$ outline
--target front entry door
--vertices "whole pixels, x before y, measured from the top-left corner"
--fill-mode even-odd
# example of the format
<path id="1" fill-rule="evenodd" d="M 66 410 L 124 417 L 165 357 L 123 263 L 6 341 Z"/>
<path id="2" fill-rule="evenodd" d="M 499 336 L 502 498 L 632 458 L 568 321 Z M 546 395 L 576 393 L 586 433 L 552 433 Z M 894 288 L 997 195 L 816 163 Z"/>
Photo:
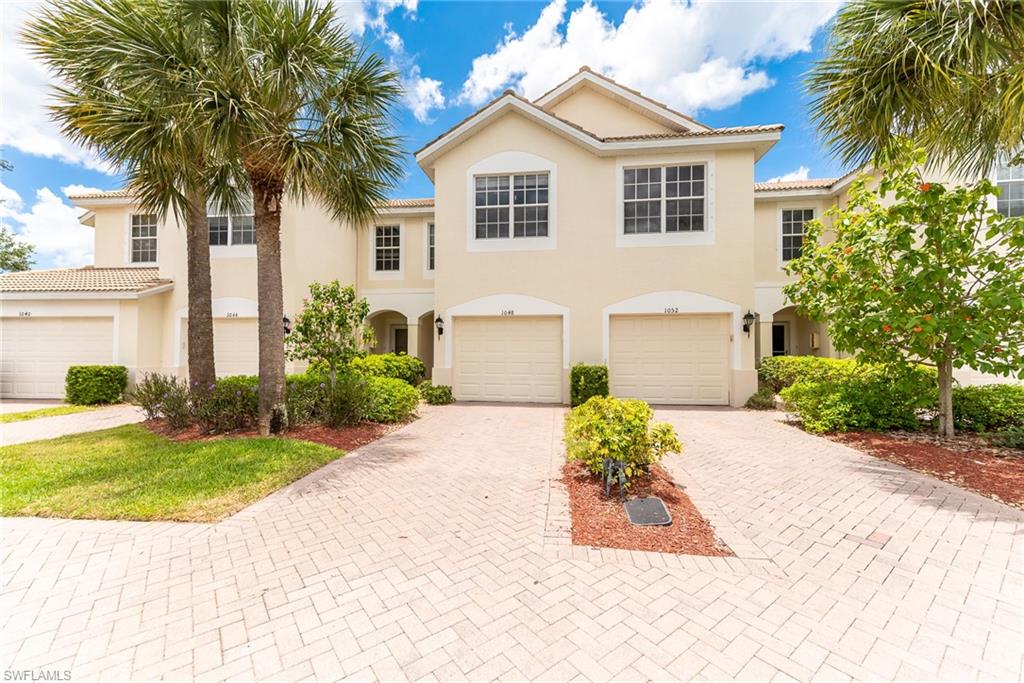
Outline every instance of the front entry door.
<path id="1" fill-rule="evenodd" d="M 788 355 L 788 331 L 786 323 L 773 323 L 772 328 L 772 355 L 777 356 Z"/>
<path id="2" fill-rule="evenodd" d="M 393 331 L 393 353 L 408 353 L 408 329 L 404 327 L 396 327 Z"/>

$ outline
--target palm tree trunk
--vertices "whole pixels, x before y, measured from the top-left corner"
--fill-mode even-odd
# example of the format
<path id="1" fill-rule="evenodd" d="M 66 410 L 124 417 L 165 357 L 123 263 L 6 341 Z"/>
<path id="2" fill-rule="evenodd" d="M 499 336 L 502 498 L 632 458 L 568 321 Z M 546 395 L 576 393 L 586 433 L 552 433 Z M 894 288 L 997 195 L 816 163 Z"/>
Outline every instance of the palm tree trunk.
<path id="1" fill-rule="evenodd" d="M 257 254 L 259 363 L 259 405 L 258 422 L 261 435 L 281 433 L 287 428 L 287 414 L 284 402 L 285 368 L 283 310 L 283 295 L 280 235 L 282 184 L 250 174 L 254 204 L 254 218 Z"/>
<path id="2" fill-rule="evenodd" d="M 188 318 L 187 337 L 188 373 L 192 385 L 205 389 L 216 381 L 214 349 L 208 224 L 205 194 L 200 190 L 189 192 L 189 204 L 185 218 L 186 225 Z"/>

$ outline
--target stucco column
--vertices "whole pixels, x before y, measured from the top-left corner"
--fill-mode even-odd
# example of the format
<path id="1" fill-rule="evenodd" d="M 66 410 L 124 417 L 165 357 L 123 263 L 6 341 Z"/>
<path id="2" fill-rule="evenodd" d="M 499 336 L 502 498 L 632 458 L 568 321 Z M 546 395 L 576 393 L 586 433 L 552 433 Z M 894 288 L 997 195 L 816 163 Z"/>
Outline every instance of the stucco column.
<path id="1" fill-rule="evenodd" d="M 772 330 L 773 318 L 771 315 L 767 316 L 761 315 L 758 326 L 759 342 L 759 356 L 758 361 L 772 355 Z"/>
<path id="2" fill-rule="evenodd" d="M 419 335 L 419 325 L 416 323 L 407 323 L 407 352 L 410 357 L 418 357 Z"/>

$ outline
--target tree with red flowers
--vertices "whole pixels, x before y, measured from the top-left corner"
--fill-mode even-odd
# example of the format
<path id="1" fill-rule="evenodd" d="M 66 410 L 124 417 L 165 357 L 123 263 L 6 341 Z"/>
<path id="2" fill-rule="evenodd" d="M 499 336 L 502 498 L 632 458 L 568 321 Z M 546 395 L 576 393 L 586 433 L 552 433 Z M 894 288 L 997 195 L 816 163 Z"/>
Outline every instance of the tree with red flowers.
<path id="1" fill-rule="evenodd" d="M 883 176 L 875 188 L 869 187 L 870 176 L 861 177 L 851 187 L 848 204 L 825 212 L 835 239 L 827 244 L 821 238 L 827 227 L 819 221 L 808 223 L 801 256 L 788 263 L 787 270 L 800 278 L 785 288 L 785 294 L 805 316 L 826 323 L 835 348 L 855 354 L 867 361 L 896 366 L 916 361 L 938 369 L 938 410 L 940 434 L 953 436 L 952 369 L 964 367 L 998 375 L 1023 377 L 1024 361 L 1024 218 L 1006 218 L 994 209 L 999 189 L 987 180 L 956 186 L 924 181 L 921 174 L 925 159 L 924 151 L 903 147 L 880 166 Z"/>

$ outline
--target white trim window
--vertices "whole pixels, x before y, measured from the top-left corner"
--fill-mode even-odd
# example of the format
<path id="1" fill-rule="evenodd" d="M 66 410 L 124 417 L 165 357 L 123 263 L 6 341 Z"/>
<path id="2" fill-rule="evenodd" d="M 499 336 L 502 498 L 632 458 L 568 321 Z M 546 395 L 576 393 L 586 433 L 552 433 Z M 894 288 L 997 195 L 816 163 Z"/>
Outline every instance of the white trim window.
<path id="1" fill-rule="evenodd" d="M 401 241 L 399 225 L 375 226 L 374 257 L 374 272 L 397 272 L 401 270 Z"/>
<path id="2" fill-rule="evenodd" d="M 132 214 L 130 230 L 130 263 L 135 264 L 141 264 L 156 263 L 158 254 L 157 223 L 157 216 L 153 214 Z"/>
<path id="3" fill-rule="evenodd" d="M 1024 217 L 1024 165 L 1011 166 L 1004 163 L 997 166 L 995 174 L 995 181 L 1000 189 L 1000 194 L 996 202 L 996 210 L 1005 217 Z"/>
<path id="4" fill-rule="evenodd" d="M 241 212 L 233 213 L 211 201 L 208 205 L 207 216 L 209 227 L 209 246 L 230 246 L 255 245 L 254 214 L 251 195 L 244 199 Z"/>
<path id="5" fill-rule="evenodd" d="M 630 235 L 643 234 L 704 232 L 706 228 L 707 169 L 704 163 L 679 165 L 627 168 L 623 169 L 623 234 Z"/>
<path id="6" fill-rule="evenodd" d="M 549 172 L 537 173 L 480 175 L 474 177 L 475 239 L 544 238 L 549 235 Z"/>
<path id="7" fill-rule="evenodd" d="M 785 262 L 800 257 L 802 253 L 802 248 L 805 232 L 805 224 L 814 219 L 814 209 L 810 208 L 790 209 L 783 208 L 781 212 L 781 260 Z"/>
<path id="8" fill-rule="evenodd" d="M 428 222 L 427 227 L 427 271 L 434 271 L 435 269 L 436 241 L 435 243 L 435 222 Z"/>

